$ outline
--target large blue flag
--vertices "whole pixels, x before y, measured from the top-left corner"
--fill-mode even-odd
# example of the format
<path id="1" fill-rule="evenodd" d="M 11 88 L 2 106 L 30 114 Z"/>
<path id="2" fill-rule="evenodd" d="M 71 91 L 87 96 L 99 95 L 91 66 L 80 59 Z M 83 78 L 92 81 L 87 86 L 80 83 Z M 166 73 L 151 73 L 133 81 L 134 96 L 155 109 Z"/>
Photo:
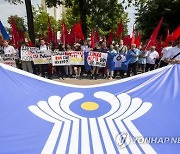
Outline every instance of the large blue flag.
<path id="1" fill-rule="evenodd" d="M 3 25 L 1 21 L 0 22 L 0 31 L 3 37 L 3 39 L 7 40 L 11 39 L 10 38 Z"/>
<path id="2" fill-rule="evenodd" d="M 141 153 L 152 154 L 156 153 L 161 154 L 179 154 L 180 148 L 180 65 L 171 65 L 154 71 L 113 82 L 99 85 L 87 86 L 79 86 L 64 84 L 39 77 L 0 63 L 0 154 L 37 154 L 41 153 L 48 154 L 54 153 L 61 154 L 103 154 L 130 153 L 137 154 Z"/>

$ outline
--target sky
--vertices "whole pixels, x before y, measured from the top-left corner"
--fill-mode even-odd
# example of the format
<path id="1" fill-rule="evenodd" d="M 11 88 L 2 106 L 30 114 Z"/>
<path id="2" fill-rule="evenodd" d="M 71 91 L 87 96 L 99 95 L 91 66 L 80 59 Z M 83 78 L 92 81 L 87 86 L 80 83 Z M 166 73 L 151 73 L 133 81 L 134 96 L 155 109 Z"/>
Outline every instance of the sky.
<path id="1" fill-rule="evenodd" d="M 10 27 L 10 26 L 7 22 L 7 18 L 11 15 L 17 15 L 26 19 L 26 12 L 25 5 L 23 4 L 19 5 L 21 4 L 15 5 L 10 5 L 7 1 L 3 0 L 0 0 L 0 19 L 5 27 Z M 128 24 L 128 30 L 129 32 L 127 33 L 131 34 L 132 33 L 133 25 L 135 20 L 134 19 L 135 17 L 134 12 L 135 14 L 135 9 L 132 7 L 125 10 L 128 12 L 128 16 L 130 20 L 130 22 Z M 32 1 L 32 5 L 34 5 L 36 7 L 41 4 L 41 0 L 30 0 Z M 120 3 L 121 0 L 119 0 Z"/>

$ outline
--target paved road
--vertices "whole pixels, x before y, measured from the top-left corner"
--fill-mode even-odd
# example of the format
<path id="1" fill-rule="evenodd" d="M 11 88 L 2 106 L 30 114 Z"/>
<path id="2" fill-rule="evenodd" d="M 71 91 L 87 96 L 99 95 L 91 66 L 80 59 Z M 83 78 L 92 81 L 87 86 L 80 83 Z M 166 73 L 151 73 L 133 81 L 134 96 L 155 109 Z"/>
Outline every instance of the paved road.
<path id="1" fill-rule="evenodd" d="M 102 79 L 92 80 L 84 78 L 80 80 L 79 79 L 71 78 L 65 78 L 64 80 L 60 79 L 61 80 L 57 79 L 53 79 L 56 81 L 69 84 L 78 85 L 92 85 L 105 83 L 118 80 L 119 79 L 114 79 L 110 80 L 106 79 Z"/>

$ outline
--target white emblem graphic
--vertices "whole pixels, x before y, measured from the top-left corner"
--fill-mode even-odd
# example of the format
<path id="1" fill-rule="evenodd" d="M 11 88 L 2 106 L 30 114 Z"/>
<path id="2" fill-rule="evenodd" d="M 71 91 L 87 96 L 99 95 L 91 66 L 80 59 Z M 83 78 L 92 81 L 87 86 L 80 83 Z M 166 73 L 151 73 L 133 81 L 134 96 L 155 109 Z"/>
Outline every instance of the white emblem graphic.
<path id="1" fill-rule="evenodd" d="M 100 116 L 95 117 L 91 118 L 81 116 L 71 110 L 70 105 L 76 101 L 81 99 L 85 96 L 81 93 L 71 93 L 63 97 L 62 99 L 58 96 L 53 96 L 49 97 L 48 102 L 44 101 L 39 101 L 35 107 L 35 105 L 29 106 L 29 110 L 37 116 L 41 118 L 54 124 L 53 128 L 42 151 L 42 154 L 49 154 L 55 152 L 58 154 L 63 154 L 67 153 L 72 154 L 90 154 L 92 153 L 97 154 L 101 154 L 105 153 L 110 154 L 122 153 L 125 154 L 132 153 L 139 154 L 141 153 L 152 154 L 156 153 L 154 149 L 148 144 L 141 144 L 129 143 L 128 138 L 120 144 L 125 144 L 123 148 L 118 148 L 115 140 L 116 140 L 117 135 L 123 132 L 130 132 L 129 139 L 132 139 L 132 137 L 141 137 L 142 135 L 136 127 L 132 122 L 134 120 L 140 117 L 147 112 L 151 108 L 152 104 L 147 102 L 142 103 L 142 100 L 139 98 L 132 98 L 132 100 L 128 94 L 123 93 L 116 96 L 108 92 L 101 91 L 93 94 L 98 100 L 100 99 L 111 106 L 111 109 L 107 112 Z M 89 113 L 92 111 L 86 111 Z"/>

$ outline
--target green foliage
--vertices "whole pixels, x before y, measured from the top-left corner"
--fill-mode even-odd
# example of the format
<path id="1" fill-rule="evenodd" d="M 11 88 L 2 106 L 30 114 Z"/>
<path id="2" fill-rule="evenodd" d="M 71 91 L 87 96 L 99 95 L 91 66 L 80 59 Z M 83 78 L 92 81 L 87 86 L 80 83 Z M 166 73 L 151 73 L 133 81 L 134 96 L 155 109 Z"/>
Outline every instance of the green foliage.
<path id="1" fill-rule="evenodd" d="M 58 22 L 54 19 L 55 18 L 51 16 L 47 13 L 43 11 L 42 12 L 42 8 L 37 8 L 39 9 L 33 9 L 34 19 L 34 30 L 36 38 L 39 38 L 43 33 L 46 37 L 47 33 L 48 23 L 48 18 L 50 19 L 51 27 L 56 31 L 58 31 Z"/>
<path id="2" fill-rule="evenodd" d="M 18 5 L 16 4 L 22 4 L 24 2 L 21 0 L 4 0 L 6 1 L 12 4 Z"/>
<path id="3" fill-rule="evenodd" d="M 176 27 L 180 25 L 179 19 L 180 11 L 180 0 L 142 0 L 140 4 L 137 6 L 136 7 L 138 13 L 137 14 L 136 21 L 137 29 L 142 30 L 143 34 L 143 39 L 145 40 L 149 38 L 152 32 L 158 23 L 161 18 L 164 17 L 163 23 L 161 28 L 159 36 L 163 34 L 164 38 L 166 37 L 167 29 L 169 29 L 171 33 Z"/>
<path id="4" fill-rule="evenodd" d="M 16 26 L 19 32 L 23 31 L 23 26 L 21 25 L 24 25 L 25 27 L 24 18 L 20 17 L 16 15 L 13 16 L 12 14 L 9 18 L 8 16 L 8 22 L 11 26 L 11 18 L 13 18 Z M 10 29 L 8 29 L 11 34 L 11 29 L 12 31 L 11 27 Z"/>
<path id="5" fill-rule="evenodd" d="M 118 24 L 122 18 L 125 29 L 125 33 L 127 33 L 127 24 L 128 20 L 127 17 L 127 13 L 124 12 L 124 10 L 123 6 L 119 3 L 118 4 L 118 0 L 105 0 L 107 1 L 99 0 L 70 0 L 60 1 L 56 0 L 50 1 L 52 0 L 46 0 L 46 3 L 48 7 L 56 6 L 60 4 L 63 4 L 67 6 L 66 12 L 63 16 L 63 21 L 64 19 L 66 23 L 69 30 L 70 29 L 72 25 L 73 25 L 78 22 L 81 21 L 83 26 L 83 31 L 86 37 L 88 37 L 87 34 L 90 33 L 91 29 L 97 29 L 100 31 L 101 35 L 107 35 L 111 29 L 115 31 L 116 31 Z M 54 2 L 56 1 L 57 3 Z"/>

